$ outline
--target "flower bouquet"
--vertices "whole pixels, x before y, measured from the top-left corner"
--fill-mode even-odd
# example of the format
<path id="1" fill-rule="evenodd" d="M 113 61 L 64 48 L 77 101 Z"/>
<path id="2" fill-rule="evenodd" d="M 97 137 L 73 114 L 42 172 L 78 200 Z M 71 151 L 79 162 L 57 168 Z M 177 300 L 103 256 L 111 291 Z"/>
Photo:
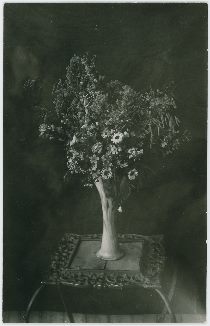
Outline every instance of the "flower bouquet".
<path id="1" fill-rule="evenodd" d="M 144 168 L 148 157 L 152 158 L 157 155 L 164 157 L 178 149 L 181 143 L 187 139 L 187 134 L 182 131 L 179 120 L 176 115 L 176 105 L 173 93 L 168 87 L 162 90 L 151 90 L 140 92 L 118 81 L 107 81 L 105 77 L 100 75 L 96 68 L 96 57 L 86 54 L 82 56 L 73 56 L 66 70 L 66 76 L 54 86 L 52 94 L 52 105 L 42 109 L 42 120 L 39 128 L 40 136 L 51 140 L 56 139 L 62 141 L 65 147 L 67 175 L 79 174 L 85 186 L 91 187 L 95 185 L 100 195 L 103 217 L 103 230 L 101 247 L 97 254 L 99 258 L 107 260 L 119 259 L 123 255 L 118 244 L 115 219 L 117 210 L 121 213 L 123 203 L 129 195 L 132 189 L 137 187 L 138 181 L 144 172 Z"/>

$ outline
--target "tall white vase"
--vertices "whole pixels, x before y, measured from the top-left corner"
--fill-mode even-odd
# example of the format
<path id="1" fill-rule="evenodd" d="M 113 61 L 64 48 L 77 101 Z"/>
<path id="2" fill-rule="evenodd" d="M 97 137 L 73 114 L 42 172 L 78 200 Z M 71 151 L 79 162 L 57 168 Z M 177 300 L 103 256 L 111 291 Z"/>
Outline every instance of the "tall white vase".
<path id="1" fill-rule="evenodd" d="M 116 230 L 115 219 L 115 210 L 114 199 L 110 196 L 109 195 L 105 189 L 105 186 L 103 181 L 100 177 L 99 179 L 95 184 L 99 193 L 101 201 L 103 216 L 103 230 L 101 246 L 100 250 L 97 253 L 97 257 L 106 260 L 116 260 L 122 257 L 123 256 L 123 252 L 121 251 L 118 243 L 118 239 Z"/>

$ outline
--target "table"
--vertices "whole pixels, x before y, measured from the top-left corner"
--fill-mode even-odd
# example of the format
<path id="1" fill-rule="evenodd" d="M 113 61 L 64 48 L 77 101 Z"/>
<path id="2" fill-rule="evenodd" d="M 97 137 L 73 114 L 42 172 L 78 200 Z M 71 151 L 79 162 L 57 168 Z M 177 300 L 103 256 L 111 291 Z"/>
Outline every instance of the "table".
<path id="1" fill-rule="evenodd" d="M 26 322 L 29 321 L 30 312 L 35 301 L 41 291 L 45 287 L 50 287 L 56 289 L 65 310 L 68 314 L 70 322 L 74 322 L 73 313 L 77 306 L 82 301 L 82 309 L 93 299 L 94 303 L 92 306 L 93 314 L 98 309 L 105 309 L 114 310 L 114 292 L 121 298 L 117 300 L 117 307 L 121 314 L 125 314 L 125 309 L 130 303 L 131 309 L 136 306 L 137 297 L 133 293 L 142 292 L 142 297 L 141 302 L 144 303 L 147 293 L 150 293 L 148 298 L 154 302 L 158 297 L 165 307 L 164 309 L 170 314 L 172 322 L 176 322 L 175 316 L 171 309 L 169 300 L 163 289 L 161 282 L 161 276 L 164 270 L 166 259 L 162 235 L 150 236 L 144 236 L 136 234 L 119 234 L 118 236 L 120 245 L 125 254 L 121 259 L 114 261 L 108 261 L 102 260 L 96 257 L 96 252 L 100 249 L 101 235 L 97 234 L 80 235 L 67 233 L 61 240 L 57 250 L 54 255 L 48 272 L 33 295 L 28 305 L 26 313 Z M 68 307 L 70 298 L 72 302 L 77 301 L 75 307 Z M 129 298 L 127 304 L 119 303 L 123 299 Z M 152 305 L 147 303 L 146 308 L 150 307 Z"/>

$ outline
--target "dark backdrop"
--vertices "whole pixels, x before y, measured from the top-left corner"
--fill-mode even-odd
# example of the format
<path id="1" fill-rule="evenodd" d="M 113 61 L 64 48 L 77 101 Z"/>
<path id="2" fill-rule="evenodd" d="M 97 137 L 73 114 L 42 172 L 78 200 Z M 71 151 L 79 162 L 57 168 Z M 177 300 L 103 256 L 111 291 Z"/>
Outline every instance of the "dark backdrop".
<path id="1" fill-rule="evenodd" d="M 81 187 L 79 180 L 75 178 L 67 184 L 62 183 L 65 170 L 65 162 L 62 147 L 39 139 L 36 106 L 43 102 L 48 102 L 53 84 L 65 72 L 65 68 L 74 53 L 81 54 L 87 51 L 97 55 L 98 70 L 111 79 L 117 79 L 139 90 L 149 86 L 160 87 L 173 80 L 176 86 L 176 96 L 178 107 L 178 114 L 191 133 L 192 139 L 169 163 L 168 168 L 151 179 L 140 192 L 131 196 L 118 220 L 118 232 L 150 234 L 164 233 L 168 255 L 173 258 L 181 267 L 181 272 L 196 285 L 201 305 L 205 304 L 206 232 L 206 143 L 207 89 L 207 4 L 187 4 L 6 4 L 4 8 L 4 249 L 4 309 L 23 309 L 31 293 L 37 285 L 58 241 L 64 232 L 93 233 L 102 231 L 102 224 L 100 202 L 96 190 L 87 190 Z M 26 79 L 40 79 L 41 90 L 38 94 L 32 89 L 29 93 L 23 86 Z"/>

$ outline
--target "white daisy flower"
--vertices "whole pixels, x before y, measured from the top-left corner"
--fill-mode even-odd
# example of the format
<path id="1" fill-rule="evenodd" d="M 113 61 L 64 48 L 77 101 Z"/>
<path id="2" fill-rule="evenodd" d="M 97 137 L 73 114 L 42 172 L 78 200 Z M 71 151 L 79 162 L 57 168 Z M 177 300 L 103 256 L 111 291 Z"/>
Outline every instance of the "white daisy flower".
<path id="1" fill-rule="evenodd" d="M 99 159 L 99 157 L 94 154 L 94 155 L 90 157 L 91 164 L 92 163 L 94 163 L 98 161 Z"/>
<path id="2" fill-rule="evenodd" d="M 132 170 L 128 172 L 128 177 L 130 180 L 134 180 L 138 174 L 138 171 L 135 169 Z"/>
<path id="3" fill-rule="evenodd" d="M 123 133 L 119 132 L 116 133 L 115 132 L 111 140 L 111 141 L 116 144 L 121 142 L 123 138 Z"/>
<path id="4" fill-rule="evenodd" d="M 112 172 L 110 168 L 106 169 L 104 169 L 102 170 L 102 174 L 101 175 L 103 179 L 110 179 L 112 176 Z"/>

